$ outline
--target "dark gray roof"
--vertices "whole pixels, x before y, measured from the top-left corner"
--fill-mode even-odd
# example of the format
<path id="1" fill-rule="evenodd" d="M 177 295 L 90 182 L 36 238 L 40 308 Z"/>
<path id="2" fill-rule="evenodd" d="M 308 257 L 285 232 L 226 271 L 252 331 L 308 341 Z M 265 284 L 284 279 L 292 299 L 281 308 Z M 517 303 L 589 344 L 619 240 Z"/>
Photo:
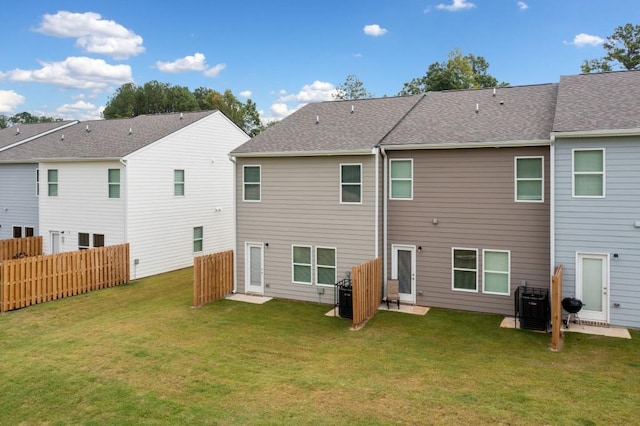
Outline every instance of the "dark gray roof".
<path id="1" fill-rule="evenodd" d="M 640 128 L 640 71 L 620 71 L 607 73 L 571 75 L 561 77 L 558 97 L 557 110 L 553 130 L 559 132 L 602 130 L 616 130 Z"/>
<path id="2" fill-rule="evenodd" d="M 234 150 L 232 154 L 256 153 L 254 154 L 298 152 L 331 152 L 369 150 L 375 147 L 379 142 L 418 101 L 423 95 L 411 96 L 310 103 Z"/>
<path id="3" fill-rule="evenodd" d="M 191 112 L 149 115 L 142 115 L 131 118 L 85 121 L 9 149 L 0 153 L 0 161 L 17 161 L 47 159 L 84 159 L 121 158 L 171 134 L 201 119 L 214 113 L 214 111 Z"/>
<path id="4" fill-rule="evenodd" d="M 72 123 L 72 121 L 56 121 L 58 122 L 43 123 L 21 124 L 14 125 L 0 130 L 0 149 L 14 144 L 52 130 L 58 127 Z"/>
<path id="5" fill-rule="evenodd" d="M 517 141 L 549 141 L 553 122 L 557 88 L 557 84 L 506 87 L 499 87 L 495 89 L 476 89 L 434 92 L 428 92 L 422 100 L 382 142 L 382 146 L 448 144 L 446 145 L 502 142 L 507 143 Z"/>

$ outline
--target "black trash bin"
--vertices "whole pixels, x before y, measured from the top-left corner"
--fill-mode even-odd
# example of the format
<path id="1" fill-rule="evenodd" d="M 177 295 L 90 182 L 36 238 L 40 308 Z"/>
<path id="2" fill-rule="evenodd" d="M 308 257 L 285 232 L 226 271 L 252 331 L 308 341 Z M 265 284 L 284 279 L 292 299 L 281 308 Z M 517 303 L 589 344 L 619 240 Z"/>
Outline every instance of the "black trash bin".
<path id="1" fill-rule="evenodd" d="M 532 330 L 547 331 L 550 320 L 550 310 L 548 293 L 548 289 L 531 287 L 524 287 L 520 286 L 516 292 L 516 314 L 520 321 L 520 328 Z"/>
<path id="2" fill-rule="evenodd" d="M 346 318 L 353 319 L 353 314 L 352 291 L 351 280 L 343 280 L 337 284 L 338 300 L 338 313 L 340 317 Z"/>

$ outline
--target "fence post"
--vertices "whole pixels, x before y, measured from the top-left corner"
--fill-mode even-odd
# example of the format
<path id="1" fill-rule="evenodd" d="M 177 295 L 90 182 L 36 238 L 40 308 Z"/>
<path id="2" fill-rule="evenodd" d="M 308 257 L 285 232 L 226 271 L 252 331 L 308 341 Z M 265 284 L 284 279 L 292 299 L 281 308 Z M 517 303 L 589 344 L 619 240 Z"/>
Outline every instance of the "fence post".
<path id="1" fill-rule="evenodd" d="M 563 265 L 561 264 L 557 266 L 551 281 L 552 289 L 551 303 L 552 315 L 552 342 L 551 346 L 552 350 L 556 351 L 560 349 L 560 332 L 562 320 L 561 309 L 562 281 Z"/>

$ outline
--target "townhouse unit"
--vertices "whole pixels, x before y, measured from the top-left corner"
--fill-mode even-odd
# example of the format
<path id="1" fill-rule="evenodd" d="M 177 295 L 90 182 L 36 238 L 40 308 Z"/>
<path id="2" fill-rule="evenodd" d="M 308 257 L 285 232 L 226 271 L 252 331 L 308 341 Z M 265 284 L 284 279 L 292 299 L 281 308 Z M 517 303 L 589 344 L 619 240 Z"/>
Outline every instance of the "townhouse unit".
<path id="1" fill-rule="evenodd" d="M 414 96 L 315 103 L 307 105 L 230 153 L 236 164 L 236 291 L 284 298 L 334 303 L 334 284 L 347 276 L 353 266 L 378 256 L 384 259 L 384 279 L 398 279 L 403 303 L 510 315 L 514 312 L 514 292 L 520 285 L 548 289 L 555 264 L 565 264 L 563 295 L 585 298 L 584 317 L 613 325 L 640 326 L 640 303 L 638 290 L 640 209 L 638 200 L 640 147 L 640 71 L 562 77 L 559 83 L 497 88 L 431 92 Z"/>

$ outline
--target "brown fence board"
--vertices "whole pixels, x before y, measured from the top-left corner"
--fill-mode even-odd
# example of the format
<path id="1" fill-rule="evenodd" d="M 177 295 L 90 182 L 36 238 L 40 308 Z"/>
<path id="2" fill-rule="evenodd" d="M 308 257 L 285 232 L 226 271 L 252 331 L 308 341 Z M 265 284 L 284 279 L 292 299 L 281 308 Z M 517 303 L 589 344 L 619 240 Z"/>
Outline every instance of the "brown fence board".
<path id="1" fill-rule="evenodd" d="M 199 256 L 194 258 L 194 276 L 193 299 L 193 306 L 199 306 L 220 299 L 224 297 L 233 291 L 234 269 L 233 263 L 234 259 L 234 252 L 232 250 L 207 255 Z"/>
<path id="2" fill-rule="evenodd" d="M 353 316 L 352 324 L 354 328 L 360 327 L 370 318 L 376 313 L 382 300 L 382 258 L 377 258 L 370 261 L 352 268 L 352 294 Z"/>
<path id="3" fill-rule="evenodd" d="M 47 255 L 41 255 L 0 262 L 0 313 L 62 298 L 76 295 L 129 282 L 129 244 L 120 245 Z M 105 269 L 112 271 L 110 275 L 104 279 L 98 281 L 99 271 Z"/>
<path id="4" fill-rule="evenodd" d="M 562 294 L 562 285 L 563 265 L 561 264 L 556 267 L 553 277 L 552 275 L 552 283 L 551 290 L 552 290 L 551 303 L 552 339 L 551 346 L 553 350 L 559 350 L 561 345 L 560 336 L 561 338 L 562 310 L 561 304 Z"/>
<path id="5" fill-rule="evenodd" d="M 0 262 L 7 260 L 11 260 L 18 255 L 23 255 L 27 257 L 32 256 L 42 255 L 42 236 L 37 236 L 35 237 L 18 238 L 12 239 L 0 240 Z"/>

